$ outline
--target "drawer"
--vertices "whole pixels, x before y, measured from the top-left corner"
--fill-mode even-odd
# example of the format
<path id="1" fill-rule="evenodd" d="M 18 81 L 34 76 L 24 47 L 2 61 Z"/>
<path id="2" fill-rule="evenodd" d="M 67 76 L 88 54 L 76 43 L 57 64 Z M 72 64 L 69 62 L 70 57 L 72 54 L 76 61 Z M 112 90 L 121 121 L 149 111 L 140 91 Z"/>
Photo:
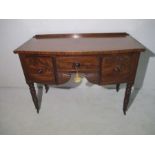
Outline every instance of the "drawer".
<path id="1" fill-rule="evenodd" d="M 71 57 L 73 56 L 66 57 L 68 56 L 64 57 L 66 56 L 62 57 L 58 57 L 56 61 L 57 65 L 57 67 L 58 71 L 69 72 L 75 72 L 76 70 L 76 65 L 77 67 L 79 72 L 95 72 L 99 70 L 99 61 L 98 57 L 90 56 L 79 56 Z"/>
<path id="2" fill-rule="evenodd" d="M 33 81 L 36 82 L 49 82 L 51 83 L 55 81 L 54 78 L 53 66 L 52 59 L 51 57 L 39 56 L 25 56 L 24 59 L 24 64 L 25 64 L 24 66 L 26 71 L 28 75 L 28 78 Z"/>
<path id="3" fill-rule="evenodd" d="M 129 78 L 131 66 L 131 55 L 129 54 L 120 54 L 118 55 L 105 55 L 102 60 L 102 74 L 101 72 L 102 79 L 102 83 L 105 84 L 119 83 L 123 82 L 127 82 Z"/>

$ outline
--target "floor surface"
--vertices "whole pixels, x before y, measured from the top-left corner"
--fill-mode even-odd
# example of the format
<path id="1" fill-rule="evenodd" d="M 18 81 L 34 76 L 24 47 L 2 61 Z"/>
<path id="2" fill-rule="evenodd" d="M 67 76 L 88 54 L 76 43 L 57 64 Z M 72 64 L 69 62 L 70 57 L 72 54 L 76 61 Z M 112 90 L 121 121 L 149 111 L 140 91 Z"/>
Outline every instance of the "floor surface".
<path id="1" fill-rule="evenodd" d="M 28 88 L 0 88 L 0 135 L 21 134 L 53 134 L 51 135 L 60 134 L 75 135 L 79 134 L 86 135 L 119 134 L 117 135 L 126 134 L 155 134 L 155 90 L 149 91 L 144 90 L 140 90 L 138 94 L 129 109 L 126 116 L 123 115 L 122 108 L 122 104 L 125 90 L 121 89 L 118 93 L 112 89 L 106 89 L 95 85 L 87 88 L 87 86 L 70 89 L 65 89 L 51 88 L 47 94 L 43 93 L 42 106 L 39 114 L 37 114 L 30 96 Z"/>

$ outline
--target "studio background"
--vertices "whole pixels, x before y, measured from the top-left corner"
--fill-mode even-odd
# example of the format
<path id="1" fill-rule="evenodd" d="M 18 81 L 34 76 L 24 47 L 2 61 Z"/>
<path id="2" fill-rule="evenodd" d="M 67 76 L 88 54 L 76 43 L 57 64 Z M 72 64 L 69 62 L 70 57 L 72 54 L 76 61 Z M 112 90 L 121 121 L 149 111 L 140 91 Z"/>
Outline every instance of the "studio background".
<path id="1" fill-rule="evenodd" d="M 155 134 L 155 115 L 154 111 L 155 107 L 155 20 L 109 20 L 98 19 L 84 20 L 60 20 L 15 20 L 0 20 L 0 134 L 85 134 L 149 134 Z M 85 79 L 81 85 L 74 89 L 63 89 L 51 88 L 47 95 L 44 92 L 41 109 L 39 115 L 36 113 L 27 84 L 26 85 L 18 55 L 13 53 L 14 50 L 29 39 L 36 34 L 61 33 L 91 33 L 95 32 L 127 32 L 144 45 L 147 50 L 141 54 L 133 92 L 131 96 L 131 104 L 126 116 L 123 115 L 122 106 L 125 91 L 125 87 L 121 85 L 121 90 L 117 93 L 115 89 L 111 89 L 94 85 L 92 86 L 87 84 Z"/>

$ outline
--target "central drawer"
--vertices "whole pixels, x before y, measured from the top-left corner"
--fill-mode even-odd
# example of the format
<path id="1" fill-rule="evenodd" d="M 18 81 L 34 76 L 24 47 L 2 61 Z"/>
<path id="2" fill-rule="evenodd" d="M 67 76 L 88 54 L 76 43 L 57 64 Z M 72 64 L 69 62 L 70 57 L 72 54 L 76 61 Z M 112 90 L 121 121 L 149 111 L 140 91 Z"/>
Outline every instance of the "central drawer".
<path id="1" fill-rule="evenodd" d="M 59 71 L 66 72 L 76 72 L 77 69 L 80 72 L 95 72 L 99 70 L 99 61 L 98 57 L 94 56 L 65 56 L 63 57 L 58 57 L 56 61 L 57 66 L 57 70 Z"/>

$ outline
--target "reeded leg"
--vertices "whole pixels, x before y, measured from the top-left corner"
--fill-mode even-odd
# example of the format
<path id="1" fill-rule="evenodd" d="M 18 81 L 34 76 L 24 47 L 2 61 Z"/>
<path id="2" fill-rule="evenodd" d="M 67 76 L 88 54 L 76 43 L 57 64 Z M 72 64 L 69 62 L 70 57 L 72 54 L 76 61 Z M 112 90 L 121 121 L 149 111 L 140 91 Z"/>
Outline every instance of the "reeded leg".
<path id="1" fill-rule="evenodd" d="M 29 87 L 32 98 L 36 109 L 37 109 L 37 113 L 39 113 L 39 109 L 40 109 L 38 102 L 38 100 L 36 92 L 34 85 L 34 83 L 32 82 L 27 81 L 27 83 Z"/>
<path id="2" fill-rule="evenodd" d="M 131 92 L 131 90 L 133 83 L 127 83 L 127 85 L 125 93 L 124 101 L 123 106 L 123 110 L 125 116 L 126 114 L 126 113 L 128 106 L 129 101 Z"/>
<path id="3" fill-rule="evenodd" d="M 116 91 L 118 92 L 120 88 L 120 84 L 116 84 Z"/>
<path id="4" fill-rule="evenodd" d="M 46 84 L 43 86 L 45 86 L 46 94 L 48 92 L 49 88 L 50 87 Z"/>

